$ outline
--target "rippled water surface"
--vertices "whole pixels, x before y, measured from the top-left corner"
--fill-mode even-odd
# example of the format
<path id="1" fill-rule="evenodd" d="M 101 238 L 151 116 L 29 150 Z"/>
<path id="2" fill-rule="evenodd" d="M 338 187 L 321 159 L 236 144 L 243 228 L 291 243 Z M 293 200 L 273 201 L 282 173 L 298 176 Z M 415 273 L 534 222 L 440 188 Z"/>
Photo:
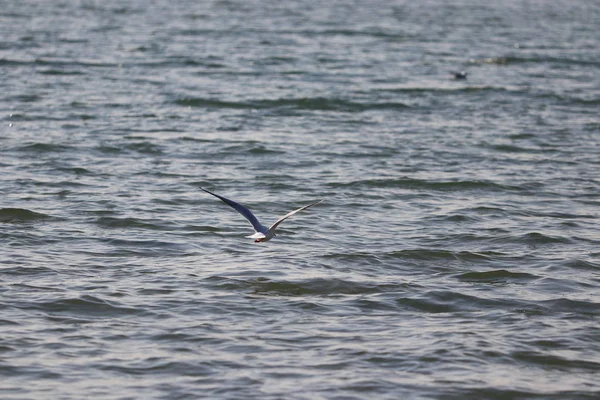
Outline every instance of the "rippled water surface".
<path id="1" fill-rule="evenodd" d="M 600 396 L 600 213 L 600 3 L 574 0 L 481 2 L 407 1 L 84 1 L 5 1 L 0 11 L 0 189 L 0 397 L 8 399 L 256 398 L 261 399 L 447 399 L 488 398 L 591 399 Z M 196 187 L 201 186 L 245 204 L 267 225 L 291 210 L 321 198 L 326 201 L 287 220 L 272 241 L 258 245 L 246 238 L 253 230 L 240 214 Z M 468 79 L 454 79 L 451 71 L 468 71 Z"/>

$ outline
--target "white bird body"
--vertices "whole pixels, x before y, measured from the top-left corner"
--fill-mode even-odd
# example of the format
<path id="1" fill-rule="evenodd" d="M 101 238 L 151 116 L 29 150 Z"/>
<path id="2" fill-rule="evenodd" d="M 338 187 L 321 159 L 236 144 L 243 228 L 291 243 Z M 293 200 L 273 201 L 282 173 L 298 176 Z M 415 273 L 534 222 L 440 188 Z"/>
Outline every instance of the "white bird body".
<path id="1" fill-rule="evenodd" d="M 271 239 L 275 236 L 275 229 L 286 219 L 292 216 L 298 212 L 306 209 L 322 202 L 324 200 L 320 200 L 292 211 L 280 218 L 272 225 L 268 228 L 261 224 L 254 214 L 246 207 L 234 201 L 209 191 L 201 187 L 198 188 L 218 198 L 236 210 L 251 223 L 255 231 L 256 232 L 252 235 L 246 237 L 251 238 L 257 243 L 269 241 Z"/>

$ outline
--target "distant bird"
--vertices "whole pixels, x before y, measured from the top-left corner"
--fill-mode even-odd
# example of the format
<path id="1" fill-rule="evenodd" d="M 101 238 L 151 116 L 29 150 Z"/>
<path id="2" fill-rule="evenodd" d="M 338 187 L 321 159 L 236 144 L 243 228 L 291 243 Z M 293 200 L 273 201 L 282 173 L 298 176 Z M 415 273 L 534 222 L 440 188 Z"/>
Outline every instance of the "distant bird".
<path id="1" fill-rule="evenodd" d="M 201 187 L 198 188 L 218 198 L 233 208 L 246 218 L 252 225 L 255 231 L 255 234 L 246 237 L 254 239 L 256 243 L 269 241 L 271 239 L 275 236 L 275 230 L 283 221 L 299 212 L 322 202 L 323 200 L 318 201 L 302 207 L 295 210 L 278 219 L 275 223 L 268 228 L 262 225 L 251 211 L 243 205 L 209 191 Z"/>
<path id="2" fill-rule="evenodd" d="M 463 79 L 467 79 L 467 77 L 468 73 L 465 71 L 462 71 L 458 72 L 451 72 L 454 78 L 455 79 L 459 80 Z"/>

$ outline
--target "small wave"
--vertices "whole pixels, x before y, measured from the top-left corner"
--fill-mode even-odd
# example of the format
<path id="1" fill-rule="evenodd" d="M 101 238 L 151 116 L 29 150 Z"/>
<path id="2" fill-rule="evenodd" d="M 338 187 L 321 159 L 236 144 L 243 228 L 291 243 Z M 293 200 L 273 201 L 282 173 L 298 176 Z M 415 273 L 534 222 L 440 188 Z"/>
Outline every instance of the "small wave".
<path id="1" fill-rule="evenodd" d="M 450 304 L 443 304 L 432 301 L 429 301 L 425 299 L 405 298 L 400 298 L 395 301 L 400 307 L 422 312 L 433 313 L 447 313 L 456 311 L 457 309 Z"/>
<path id="2" fill-rule="evenodd" d="M 580 370 L 587 370 L 594 373 L 597 372 L 600 367 L 600 363 L 591 360 L 571 359 L 556 355 L 531 351 L 516 351 L 511 354 L 511 357 L 522 363 L 533 364 L 545 369 L 554 369 L 563 370 L 571 372 L 575 369 Z"/>
<path id="3" fill-rule="evenodd" d="M 11 66 L 9 67 L 17 66 L 21 66 L 30 64 L 30 62 L 26 61 L 10 59 L 2 58 L 0 58 L 0 66 Z"/>
<path id="4" fill-rule="evenodd" d="M 524 242 L 531 247 L 535 247 L 539 245 L 554 244 L 567 244 L 571 242 L 568 238 L 556 236 L 551 236 L 536 232 L 530 232 L 520 237 L 520 240 Z"/>
<path id="5" fill-rule="evenodd" d="M 572 300 L 564 298 L 556 299 L 543 301 L 542 304 L 550 309 L 554 312 L 575 313 L 573 314 L 583 315 L 594 316 L 592 317 L 600 316 L 600 303 L 596 302 L 579 300 Z"/>
<path id="6" fill-rule="evenodd" d="M 269 149 L 263 145 L 258 144 L 254 142 L 251 142 L 239 145 L 235 145 L 224 147 L 220 152 L 220 154 L 227 153 L 235 154 L 238 153 L 258 155 L 284 154 L 283 151 Z"/>
<path id="7" fill-rule="evenodd" d="M 221 230 L 220 228 L 212 226 L 204 225 L 187 225 L 180 229 L 184 230 L 182 231 L 199 232 L 220 232 Z"/>
<path id="8" fill-rule="evenodd" d="M 429 219 L 432 221 L 449 222 L 453 223 L 457 223 L 474 222 L 479 220 L 477 217 L 469 216 L 461 214 L 451 214 L 447 215 L 435 216 Z"/>
<path id="9" fill-rule="evenodd" d="M 317 97 L 315 98 L 281 99 L 267 100 L 239 101 L 226 101 L 214 99 L 198 98 L 187 98 L 175 100 L 175 104 L 190 107 L 219 108 L 246 109 L 266 109 L 289 108 L 301 110 L 328 111 L 355 112 L 383 109 L 399 109 L 408 108 L 409 106 L 400 102 L 363 103 L 346 100 Z"/>
<path id="10" fill-rule="evenodd" d="M 498 152 L 505 153 L 532 153 L 536 154 L 537 153 L 542 153 L 555 152 L 558 151 L 553 149 L 545 150 L 533 148 L 529 148 L 515 145 L 507 144 L 487 144 L 487 143 L 482 146 Z"/>
<path id="11" fill-rule="evenodd" d="M 111 62 L 89 61 L 81 61 L 66 59 L 51 59 L 37 58 L 32 61 L 23 62 L 26 64 L 32 64 L 38 66 L 45 66 L 68 67 L 74 67 L 81 68 L 85 71 L 91 67 L 98 68 L 115 68 L 119 66 L 119 64 Z"/>
<path id="12" fill-rule="evenodd" d="M 344 263 L 359 262 L 364 265 L 378 265 L 382 263 L 380 257 L 376 254 L 365 252 L 344 252 L 340 253 L 334 253 L 326 254 L 320 257 L 326 259 L 330 259 Z"/>
<path id="13" fill-rule="evenodd" d="M 217 374 L 218 369 L 201 363 L 193 362 L 194 363 L 167 361 L 162 359 L 151 358 L 131 363 L 111 364 L 104 364 L 94 365 L 100 370 L 114 372 L 123 374 L 126 376 L 140 376 L 155 375 L 163 373 L 173 376 L 186 376 L 199 377 Z"/>
<path id="14" fill-rule="evenodd" d="M 61 76 L 80 75 L 85 75 L 85 73 L 78 71 L 71 71 L 59 69 L 48 69 L 43 71 L 37 72 L 43 75 Z"/>
<path id="15" fill-rule="evenodd" d="M 408 260 L 449 260 L 472 261 L 485 261 L 494 259 L 503 256 L 505 254 L 491 251 L 478 252 L 462 251 L 457 252 L 445 250 L 433 249 L 408 249 L 404 250 L 394 251 L 387 254 L 387 257 Z"/>
<path id="16" fill-rule="evenodd" d="M 36 142 L 38 143 L 33 143 L 21 146 L 16 150 L 26 152 L 46 153 L 53 152 L 66 152 L 72 150 L 72 147 L 63 145 L 50 143 L 44 143 Z"/>
<path id="17" fill-rule="evenodd" d="M 471 191 L 475 190 L 498 191 L 520 191 L 524 189 L 519 186 L 514 186 L 482 180 L 444 181 L 440 181 L 406 178 L 393 178 L 389 179 L 371 179 L 348 182 L 337 182 L 329 183 L 328 186 L 335 188 L 355 187 L 360 188 L 391 188 L 414 189 L 419 189 L 439 191 Z"/>
<path id="18" fill-rule="evenodd" d="M 140 63 L 138 61 L 137 65 L 143 64 L 144 67 L 155 68 L 160 68 L 176 66 L 189 66 L 202 68 L 210 70 L 211 69 L 222 69 L 227 67 L 227 64 L 223 63 L 221 58 L 210 56 L 205 59 L 200 59 L 183 56 L 170 56 L 164 58 L 164 60 Z M 138 48 L 137 51 L 146 51 L 149 49 L 143 48 Z"/>
<path id="19" fill-rule="evenodd" d="M 537 278 L 537 276 L 526 273 L 512 272 L 502 269 L 498 270 L 481 272 L 470 272 L 461 274 L 456 277 L 460 280 L 467 282 L 492 283 L 497 283 L 521 281 L 529 281 Z"/>
<path id="20" fill-rule="evenodd" d="M 111 302 L 89 295 L 85 295 L 80 297 L 63 299 L 46 302 L 32 303 L 24 308 L 33 308 L 52 313 L 65 313 L 77 315 L 92 316 L 101 316 L 110 317 L 133 314 L 140 312 L 140 310 L 115 304 Z"/>
<path id="21" fill-rule="evenodd" d="M 263 294 L 287 296 L 295 296 L 312 295 L 323 296 L 344 294 L 345 295 L 354 295 L 359 294 L 374 293 L 379 291 L 376 285 L 372 285 L 336 279 L 312 279 L 298 282 L 278 281 L 255 281 L 251 283 L 255 294 Z"/>
<path id="22" fill-rule="evenodd" d="M 155 155 L 159 155 L 163 153 L 163 151 L 160 146 L 146 141 L 140 141 L 142 142 L 130 143 L 124 146 L 128 150 L 134 151 L 141 154 Z"/>
<path id="23" fill-rule="evenodd" d="M 190 254 L 187 250 L 187 246 L 177 242 L 170 242 L 157 240 L 131 239 L 103 238 L 98 240 L 110 247 L 100 251 L 91 249 L 79 250 L 76 252 L 90 256 L 117 257 L 156 257 L 158 258 L 167 256 L 171 257 L 182 256 L 186 256 Z M 133 237 L 130 232 L 129 237 Z"/>
<path id="24" fill-rule="evenodd" d="M 111 156 L 123 153 L 123 149 L 122 148 L 118 146 L 108 145 L 101 145 L 95 147 L 94 150 L 104 155 Z"/>
<path id="25" fill-rule="evenodd" d="M 403 87 L 398 87 L 386 89 L 381 89 L 382 92 L 386 92 L 398 94 L 434 94 L 437 96 L 442 96 L 446 95 L 451 96 L 462 93 L 496 93 L 515 92 L 519 89 L 499 86 L 477 86 L 455 87 L 422 87 L 407 86 Z"/>
<path id="26" fill-rule="evenodd" d="M 58 167 L 55 169 L 62 172 L 71 173 L 75 175 L 94 175 L 94 173 L 88 169 L 83 167 Z"/>
<path id="27" fill-rule="evenodd" d="M 572 260 L 566 263 L 565 265 L 569 268 L 584 270 L 599 271 L 600 269 L 600 264 L 589 261 L 578 259 L 574 260 Z"/>
<path id="28" fill-rule="evenodd" d="M 400 285 L 381 284 L 349 281 L 340 279 L 331 279 L 317 278 L 298 281 L 275 281 L 264 278 L 258 278 L 250 281 L 242 280 L 237 280 L 220 277 L 211 277 L 209 280 L 217 283 L 220 288 L 227 288 L 231 290 L 236 290 L 251 289 L 254 294 L 289 296 L 312 296 L 352 295 L 378 293 L 398 289 Z"/>
<path id="29" fill-rule="evenodd" d="M 474 64 L 485 64 L 502 65 L 515 64 L 538 63 L 547 63 L 562 64 L 580 66 L 600 66 L 600 62 L 596 60 L 590 59 L 589 60 L 568 58 L 564 57 L 538 56 L 516 56 L 501 57 L 492 57 L 477 59 L 471 59 L 470 62 Z"/>
<path id="30" fill-rule="evenodd" d="M 164 228 L 162 225 L 156 224 L 149 222 L 136 218 L 127 218 L 105 217 L 99 217 L 95 222 L 97 225 L 109 228 L 139 228 L 155 230 L 160 230 Z"/>
<path id="31" fill-rule="evenodd" d="M 33 94 L 29 95 L 21 94 L 23 95 L 18 95 L 10 97 L 10 100 L 17 101 L 25 103 L 30 103 L 37 102 L 43 99 L 42 96 L 37 95 Z"/>
<path id="32" fill-rule="evenodd" d="M 7 275 L 18 275 L 16 276 L 22 275 L 31 278 L 37 275 L 51 275 L 58 274 L 58 272 L 51 268 L 45 267 L 26 267 L 19 266 L 15 267 L 2 268 L 2 274 Z"/>
<path id="33" fill-rule="evenodd" d="M 15 321 L 9 320 L 8 320 L 0 318 L 0 326 L 18 326 L 21 324 Z M 1 353 L 9 348 L 5 346 L 1 346 L 0 344 L 0 353 Z"/>
<path id="34" fill-rule="evenodd" d="M 592 98 L 570 95 L 560 93 L 550 92 L 538 92 L 535 96 L 541 99 L 547 99 L 556 100 L 560 102 L 565 102 L 569 104 L 569 106 L 580 105 L 585 107 L 590 106 L 595 106 L 600 105 L 600 98 L 592 97 Z"/>
<path id="35" fill-rule="evenodd" d="M 54 180 L 50 180 L 42 181 L 31 179 L 17 179 L 16 182 L 23 187 L 33 187 L 56 188 L 64 193 L 65 189 L 70 187 L 73 188 L 79 188 L 86 187 L 91 186 L 80 182 L 81 181 L 71 180 L 73 181 L 66 180 L 58 181 Z M 56 219 L 56 217 L 51 217 Z"/>
<path id="36" fill-rule="evenodd" d="M 180 136 L 177 140 L 193 142 L 198 143 L 212 143 L 215 141 L 211 139 L 199 138 L 198 138 L 190 136 Z"/>
<path id="37" fill-rule="evenodd" d="M 15 208 L 0 208 L 0 222 L 26 222 L 46 220 L 53 218 L 49 215 L 32 211 L 27 209 Z"/>
<path id="38" fill-rule="evenodd" d="M 460 210 L 469 213 L 475 213 L 479 215 L 506 215 L 506 210 L 502 208 L 498 207 L 484 206 L 477 206 L 479 207 L 467 208 Z"/>
<path id="39" fill-rule="evenodd" d="M 431 291 L 419 297 L 401 297 L 396 300 L 397 304 L 403 307 L 429 313 L 445 313 L 467 311 L 488 310 L 498 308 L 502 309 L 509 308 L 513 308 L 517 303 L 507 300 L 500 300 L 486 299 L 478 297 L 450 291 Z"/>

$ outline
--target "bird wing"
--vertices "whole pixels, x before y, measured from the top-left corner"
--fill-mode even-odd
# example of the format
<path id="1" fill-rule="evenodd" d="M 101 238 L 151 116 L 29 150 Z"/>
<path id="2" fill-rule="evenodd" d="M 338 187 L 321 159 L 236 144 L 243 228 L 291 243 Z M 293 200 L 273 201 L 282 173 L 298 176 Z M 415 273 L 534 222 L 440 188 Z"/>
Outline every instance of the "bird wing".
<path id="1" fill-rule="evenodd" d="M 228 199 L 224 197 L 211 192 L 201 187 L 198 187 L 202 190 L 218 198 L 233 208 L 246 218 L 252 225 L 254 227 L 255 231 L 259 232 L 265 228 L 260 224 L 260 223 L 256 217 L 249 209 L 242 205 L 232 200 Z"/>
<path id="2" fill-rule="evenodd" d="M 288 218 L 299 212 L 322 202 L 324 200 L 320 200 L 318 201 L 310 204 L 297 209 L 285 215 L 275 222 L 269 229 L 269 230 L 274 232 L 278 225 Z"/>

